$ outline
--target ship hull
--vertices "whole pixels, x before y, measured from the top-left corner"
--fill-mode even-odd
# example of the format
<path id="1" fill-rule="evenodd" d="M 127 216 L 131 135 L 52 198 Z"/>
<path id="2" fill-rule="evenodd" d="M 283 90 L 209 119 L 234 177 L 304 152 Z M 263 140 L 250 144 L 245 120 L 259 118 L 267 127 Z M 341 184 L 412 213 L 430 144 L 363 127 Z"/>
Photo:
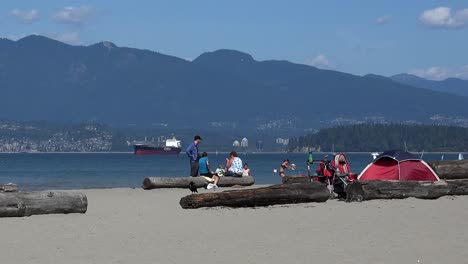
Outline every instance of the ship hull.
<path id="1" fill-rule="evenodd" d="M 145 146 L 135 145 L 134 148 L 134 154 L 137 155 L 176 155 L 180 153 L 181 152 L 181 148 L 173 147 L 159 147 Z"/>

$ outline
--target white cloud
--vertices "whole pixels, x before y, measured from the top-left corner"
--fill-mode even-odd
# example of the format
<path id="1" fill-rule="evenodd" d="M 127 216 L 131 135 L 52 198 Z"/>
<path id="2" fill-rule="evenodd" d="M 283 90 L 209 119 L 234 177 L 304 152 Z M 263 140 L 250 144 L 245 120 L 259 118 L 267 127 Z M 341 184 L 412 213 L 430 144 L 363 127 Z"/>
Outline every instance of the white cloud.
<path id="1" fill-rule="evenodd" d="M 312 61 L 309 63 L 313 66 L 320 68 L 324 68 L 329 69 L 334 68 L 334 66 L 327 57 L 323 54 L 320 54 L 313 58 Z"/>
<path id="2" fill-rule="evenodd" d="M 427 26 L 435 28 L 458 28 L 466 26 L 468 22 L 468 8 L 456 11 L 457 12 L 452 13 L 451 9 L 447 7 L 437 7 L 437 8 L 426 10 L 421 14 L 419 18 L 422 23 Z"/>
<path id="3" fill-rule="evenodd" d="M 468 80 L 468 65 L 466 65 L 454 69 L 441 67 L 432 67 L 425 69 L 414 69 L 408 72 L 411 74 L 418 76 L 422 78 L 433 80 L 443 80 L 449 78 L 457 78 L 464 79 Z"/>
<path id="4" fill-rule="evenodd" d="M 388 16 L 383 16 L 379 17 L 376 19 L 376 23 L 379 25 L 383 25 L 389 23 L 392 19 L 392 17 L 387 15 Z"/>
<path id="5" fill-rule="evenodd" d="M 26 23 L 31 23 L 39 19 L 40 18 L 39 11 L 35 9 L 27 10 L 23 10 L 15 9 L 11 11 L 10 14 L 20 21 Z"/>
<path id="6" fill-rule="evenodd" d="M 48 38 L 49 37 L 58 41 L 66 43 L 72 45 L 78 45 L 82 44 L 82 41 L 80 39 L 79 33 L 77 32 L 66 32 L 62 33 L 56 33 L 48 34 Z"/>
<path id="7" fill-rule="evenodd" d="M 66 7 L 58 11 L 53 15 L 53 19 L 58 22 L 62 23 L 78 25 L 82 25 L 95 15 L 98 12 L 92 7 L 84 5 L 83 5 L 79 7 L 74 7 L 72 6 Z"/>

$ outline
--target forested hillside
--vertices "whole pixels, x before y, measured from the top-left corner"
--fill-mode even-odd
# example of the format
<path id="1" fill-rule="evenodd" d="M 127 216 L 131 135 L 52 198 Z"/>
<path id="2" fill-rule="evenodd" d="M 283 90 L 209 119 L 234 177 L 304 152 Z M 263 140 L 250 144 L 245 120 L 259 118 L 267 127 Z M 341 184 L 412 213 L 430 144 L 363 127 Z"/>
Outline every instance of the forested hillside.
<path id="1" fill-rule="evenodd" d="M 308 148 L 318 151 L 356 151 L 382 151 L 392 149 L 406 149 L 409 151 L 468 151 L 468 129 L 459 127 L 445 126 L 412 125 L 394 124 L 389 125 L 373 124 L 360 124 L 362 125 L 343 126 L 331 128 L 323 129 L 317 133 L 295 138 L 291 138 L 288 146 L 290 151 L 307 151 Z"/>
<path id="2" fill-rule="evenodd" d="M 151 51 L 116 46 L 110 42 L 102 42 L 88 46 L 73 46 L 41 36 L 31 35 L 16 41 L 0 39 L 0 96 L 5 99 L 0 105 L 0 119 L 27 121 L 42 120 L 52 122 L 80 122 L 95 121 L 113 126 L 150 126 L 163 123 L 174 129 L 216 127 L 212 124 L 226 128 L 241 127 L 246 131 L 252 128 L 261 129 L 264 125 L 282 120 L 290 120 L 288 124 L 277 128 L 288 130 L 326 127 L 332 124 L 352 124 L 375 119 L 396 122 L 415 121 L 420 123 L 468 126 L 468 98 L 414 87 L 396 82 L 388 78 L 363 77 L 336 71 L 319 69 L 312 66 L 277 60 L 258 61 L 248 54 L 239 51 L 223 49 L 204 53 L 192 61 Z"/>

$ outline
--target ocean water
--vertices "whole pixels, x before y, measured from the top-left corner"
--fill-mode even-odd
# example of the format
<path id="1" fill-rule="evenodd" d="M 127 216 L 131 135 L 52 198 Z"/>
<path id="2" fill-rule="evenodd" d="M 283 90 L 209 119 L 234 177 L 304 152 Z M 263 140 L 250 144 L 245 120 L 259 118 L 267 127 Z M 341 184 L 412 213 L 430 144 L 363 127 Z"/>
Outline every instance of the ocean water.
<path id="1" fill-rule="evenodd" d="M 0 153 L 0 184 L 11 183 L 17 184 L 20 190 L 82 189 L 93 188 L 114 188 L 121 187 L 140 188 L 145 177 L 179 177 L 189 175 L 189 163 L 187 158 L 184 154 L 168 156 L 149 155 L 145 156 L 138 156 L 131 153 Z M 280 176 L 273 173 L 273 169 L 278 169 L 282 161 L 287 158 L 296 165 L 296 169 L 289 174 L 307 174 L 306 160 L 308 154 L 300 153 L 241 153 L 239 157 L 248 164 L 257 184 L 273 184 L 281 182 Z M 347 154 L 353 172 L 360 172 L 366 165 L 372 161 L 372 157 L 369 153 Z M 443 154 L 445 159 L 457 159 L 458 154 L 444 154 L 425 153 L 423 159 L 427 161 L 440 160 Z M 209 153 L 210 162 L 215 169 L 218 164 L 224 164 L 228 154 L 221 154 Z M 326 154 L 314 154 L 314 159 L 318 160 L 323 158 Z M 314 163 L 313 170 L 318 166 Z"/>

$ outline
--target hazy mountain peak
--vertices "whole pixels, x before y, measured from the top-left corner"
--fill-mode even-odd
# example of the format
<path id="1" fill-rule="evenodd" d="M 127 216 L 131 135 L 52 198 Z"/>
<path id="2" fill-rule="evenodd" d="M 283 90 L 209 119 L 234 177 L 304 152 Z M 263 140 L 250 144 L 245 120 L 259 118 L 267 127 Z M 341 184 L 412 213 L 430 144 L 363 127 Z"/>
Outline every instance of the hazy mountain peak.
<path id="1" fill-rule="evenodd" d="M 443 81 L 452 82 L 467 82 L 467 80 L 465 80 L 458 78 L 452 77 L 450 77 L 446 79 Z"/>
<path id="2" fill-rule="evenodd" d="M 222 64 L 234 64 L 247 63 L 251 63 L 255 62 L 254 58 L 249 54 L 245 53 L 235 50 L 224 49 L 220 49 L 212 52 L 206 52 L 202 54 L 193 61 L 194 63 L 213 64 L 217 65 Z"/>
<path id="3" fill-rule="evenodd" d="M 381 75 L 373 74 L 367 74 L 363 76 L 364 78 L 377 79 L 383 79 L 387 80 L 390 78 Z"/>
<path id="4" fill-rule="evenodd" d="M 12 42 L 15 42 L 7 38 L 1 38 L 0 36 L 0 42 L 14 43 Z"/>
<path id="5" fill-rule="evenodd" d="M 119 47 L 113 43 L 109 41 L 103 41 L 99 42 L 91 46 L 100 47 L 102 47 L 108 50 L 109 50 Z"/>
<path id="6" fill-rule="evenodd" d="M 71 46 L 67 44 L 41 35 L 37 35 L 33 34 L 20 39 L 16 41 L 17 43 L 22 44 L 28 44 L 36 46 L 41 45 L 60 45 Z"/>
<path id="7" fill-rule="evenodd" d="M 14 41 L 11 40 L 6 38 L 0 38 L 0 48 L 4 47 L 8 47 L 12 45 L 13 43 L 14 45 Z"/>
<path id="8" fill-rule="evenodd" d="M 394 80 L 407 81 L 412 81 L 425 80 L 425 79 L 412 74 L 404 73 L 400 73 L 402 74 L 397 74 L 390 77 L 390 78 Z"/>
<path id="9" fill-rule="evenodd" d="M 438 81 L 434 80 L 430 80 L 413 75 L 405 73 L 401 74 L 394 75 L 390 77 L 393 80 L 403 84 L 410 85 L 416 87 L 428 89 L 436 91 L 450 93 L 464 96 L 468 96 L 468 81 L 456 78 L 448 78 L 444 80 Z"/>

